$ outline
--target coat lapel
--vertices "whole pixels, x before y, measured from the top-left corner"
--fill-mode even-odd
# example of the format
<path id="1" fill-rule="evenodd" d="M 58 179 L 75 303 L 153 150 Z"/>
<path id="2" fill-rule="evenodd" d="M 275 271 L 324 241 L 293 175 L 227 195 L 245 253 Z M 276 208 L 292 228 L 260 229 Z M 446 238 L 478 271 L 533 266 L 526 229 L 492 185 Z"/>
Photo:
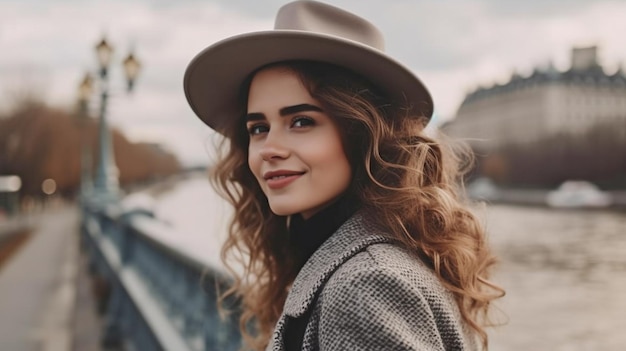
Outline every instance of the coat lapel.
<path id="1" fill-rule="evenodd" d="M 284 307 L 283 314 L 296 318 L 302 316 L 310 307 L 320 289 L 338 267 L 357 253 L 372 244 L 393 241 L 388 237 L 384 236 L 382 231 L 365 218 L 363 211 L 359 211 L 349 219 L 334 233 L 320 247 L 308 260 L 298 274 L 287 297 Z"/>
<path id="2" fill-rule="evenodd" d="M 359 211 L 345 222 L 336 232 L 332 234 L 308 260 L 298 274 L 287 297 L 282 314 L 276 325 L 275 329 L 267 349 L 274 351 L 283 351 L 287 317 L 297 318 L 305 314 L 314 302 L 319 291 L 337 268 L 353 256 L 368 246 L 377 243 L 392 242 L 392 239 L 384 235 L 384 231 L 366 219 L 365 211 Z"/>

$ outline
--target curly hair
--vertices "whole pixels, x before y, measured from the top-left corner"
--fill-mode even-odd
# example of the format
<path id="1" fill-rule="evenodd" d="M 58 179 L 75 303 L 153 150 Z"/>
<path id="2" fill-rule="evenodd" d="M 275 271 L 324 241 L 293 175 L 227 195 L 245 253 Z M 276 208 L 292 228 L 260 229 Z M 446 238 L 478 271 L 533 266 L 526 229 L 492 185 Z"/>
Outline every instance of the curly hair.
<path id="1" fill-rule="evenodd" d="M 489 323 L 487 314 L 491 301 L 504 295 L 504 290 L 488 280 L 490 268 L 497 262 L 485 240 L 485 231 L 466 203 L 461 191 L 463 174 L 471 164 L 471 154 L 466 147 L 436 140 L 424 135 L 425 117 L 409 115 L 407 106 L 396 106 L 364 78 L 344 68 L 324 63 L 308 61 L 291 61 L 272 64 L 294 72 L 311 95 L 338 124 L 341 131 L 344 149 L 353 169 L 353 178 L 349 190 L 358 196 L 366 211 L 371 211 L 392 237 L 403 244 L 433 269 L 444 286 L 453 293 L 463 319 L 487 346 L 487 334 L 483 328 Z M 235 278 L 233 286 L 221 296 L 234 295 L 241 298 L 243 305 L 240 327 L 247 346 L 260 351 L 266 346 L 283 307 L 290 286 L 304 263 L 285 244 L 288 240 L 288 217 L 273 214 L 266 198 L 248 166 L 248 135 L 242 118 L 246 111 L 248 87 L 255 71 L 241 87 L 241 116 L 223 132 L 225 136 L 219 148 L 222 152 L 211 172 L 211 181 L 216 190 L 236 208 L 222 252 L 222 259 Z M 244 268 L 234 270 L 235 264 Z"/>

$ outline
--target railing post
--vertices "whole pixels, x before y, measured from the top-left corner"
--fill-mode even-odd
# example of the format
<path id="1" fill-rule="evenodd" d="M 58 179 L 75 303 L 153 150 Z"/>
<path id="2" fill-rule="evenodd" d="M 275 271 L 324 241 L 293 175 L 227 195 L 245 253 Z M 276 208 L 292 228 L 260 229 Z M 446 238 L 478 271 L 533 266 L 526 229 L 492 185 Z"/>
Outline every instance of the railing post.
<path id="1" fill-rule="evenodd" d="M 222 293 L 227 289 L 229 284 L 222 275 L 216 272 L 212 272 L 212 274 L 206 276 L 203 286 L 206 294 L 208 303 L 206 313 L 208 318 L 205 319 L 204 330 L 204 337 L 207 350 L 213 349 L 235 351 L 241 347 L 241 338 L 239 332 L 239 301 L 235 298 L 231 296 L 224 301 L 225 319 L 221 318 L 218 305 L 218 295 Z"/>
<path id="2" fill-rule="evenodd" d="M 105 319 L 103 334 L 101 342 L 105 348 L 120 347 L 124 339 L 120 315 L 122 312 L 122 291 L 118 284 L 114 284 L 108 304 Z"/>
<path id="3" fill-rule="evenodd" d="M 120 218 L 120 227 L 124 229 L 119 233 L 119 247 L 122 264 L 126 265 L 130 264 L 132 259 L 134 255 L 134 245 L 136 236 L 132 229 L 130 224 L 131 220 L 134 215 L 133 213 L 124 213 Z"/>

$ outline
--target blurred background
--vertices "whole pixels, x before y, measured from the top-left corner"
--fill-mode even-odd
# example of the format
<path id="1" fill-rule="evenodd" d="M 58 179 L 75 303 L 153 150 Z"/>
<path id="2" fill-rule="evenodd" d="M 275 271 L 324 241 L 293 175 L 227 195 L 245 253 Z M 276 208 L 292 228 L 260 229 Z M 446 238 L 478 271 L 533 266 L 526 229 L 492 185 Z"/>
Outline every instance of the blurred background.
<path id="1" fill-rule="evenodd" d="M 222 283 L 224 268 L 218 258 L 230 209 L 212 192 L 205 173 L 211 164 L 215 135 L 194 116 L 183 95 L 182 78 L 187 64 L 201 49 L 223 38 L 245 32 L 272 29 L 275 12 L 286 0 L 195 0 L 165 1 L 131 0 L 1 0 L 0 5 L 0 312 L 0 350 L 32 350 L 43 345 L 57 350 L 152 349 L 235 349 L 239 339 L 231 324 L 219 321 L 211 293 Z M 626 346 L 626 211 L 626 0 L 552 0 L 534 3 L 505 0 L 381 1 L 327 0 L 374 22 L 386 36 L 386 51 L 416 73 L 430 89 L 437 109 L 428 131 L 436 137 L 440 132 L 468 143 L 476 153 L 476 163 L 467 179 L 466 189 L 484 223 L 500 262 L 494 278 L 508 293 L 498 304 L 497 319 L 506 323 L 489 331 L 492 350 L 623 350 Z M 202 274 L 213 278 L 213 285 L 197 288 Z"/>

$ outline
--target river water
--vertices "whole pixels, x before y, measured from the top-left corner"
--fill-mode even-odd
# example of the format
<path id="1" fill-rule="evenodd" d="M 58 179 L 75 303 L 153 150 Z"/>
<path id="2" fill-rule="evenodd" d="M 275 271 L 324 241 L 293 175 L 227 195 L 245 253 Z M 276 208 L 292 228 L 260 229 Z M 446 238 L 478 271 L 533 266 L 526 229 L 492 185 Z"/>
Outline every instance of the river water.
<path id="1" fill-rule="evenodd" d="M 501 262 L 494 280 L 507 290 L 507 294 L 498 305 L 507 316 L 509 323 L 490 331 L 490 350 L 626 350 L 626 212 L 572 210 L 564 211 L 542 208 L 491 205 L 484 210 L 490 240 Z"/>
<path id="2" fill-rule="evenodd" d="M 506 289 L 507 295 L 495 304 L 501 312 L 494 314 L 500 322 L 507 321 L 504 325 L 489 329 L 490 350 L 533 350 L 567 351 L 626 350 L 626 212 L 571 210 L 566 211 L 537 207 L 490 205 L 476 210 L 486 225 L 490 241 L 501 262 L 492 280 Z M 219 265 L 219 248 L 225 226 L 225 219 L 231 212 L 211 190 L 204 178 L 192 178 L 179 184 L 172 190 L 159 195 L 156 204 L 156 216 L 170 224 L 176 233 L 173 238 L 161 238 L 209 264 Z"/>

